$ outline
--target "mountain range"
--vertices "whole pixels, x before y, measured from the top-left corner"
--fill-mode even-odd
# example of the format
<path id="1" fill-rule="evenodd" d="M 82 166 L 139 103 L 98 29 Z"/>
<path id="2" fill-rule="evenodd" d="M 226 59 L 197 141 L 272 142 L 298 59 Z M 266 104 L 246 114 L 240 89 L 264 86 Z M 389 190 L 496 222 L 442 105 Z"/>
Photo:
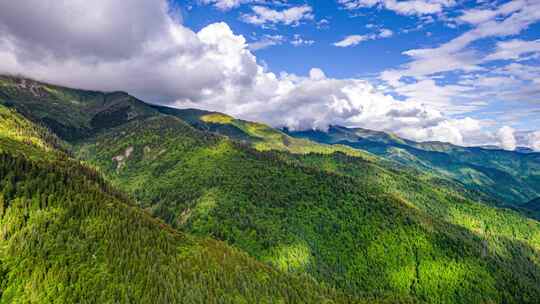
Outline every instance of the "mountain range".
<path id="1" fill-rule="evenodd" d="M 304 138 L 327 144 L 341 144 L 371 152 L 372 153 L 418 169 L 433 172 L 438 175 L 458 180 L 468 188 L 482 191 L 498 200 L 500 204 L 515 206 L 523 205 L 529 201 L 540 196 L 540 153 L 532 153 L 528 150 L 506 151 L 501 149 L 476 147 L 462 147 L 440 142 L 429 142 L 419 143 L 399 138 L 391 134 L 356 128 L 346 128 L 332 125 L 327 132 L 313 131 L 289 132 L 293 136 Z M 527 155 L 519 151 L 528 151 Z"/>
<path id="2" fill-rule="evenodd" d="M 123 92 L 97 92 L 66 88 L 19 77 L 1 76 L 0 81 L 0 190 L 0 226 L 0 303 L 99 302 L 192 303 L 535 303 L 540 296 L 540 201 L 540 154 L 477 148 L 465 148 L 442 143 L 416 143 L 382 132 L 333 126 L 327 131 L 294 132 L 234 118 L 225 114 L 192 109 L 177 109 L 148 104 Z"/>
<path id="3" fill-rule="evenodd" d="M 414 169 L 423 174 L 429 173 L 443 179 L 459 183 L 463 187 L 471 191 L 481 192 L 487 203 L 502 207 L 512 208 L 530 213 L 536 211 L 529 202 L 540 197 L 540 153 L 522 148 L 515 151 L 508 151 L 492 147 L 462 147 L 440 142 L 428 142 L 420 143 L 400 138 L 393 134 L 358 128 L 350 128 L 339 126 L 330 126 L 328 130 L 290 131 L 286 129 L 278 130 L 259 124 L 259 129 L 266 130 L 266 134 L 256 133 L 253 123 L 232 118 L 220 113 L 215 113 L 192 109 L 180 110 L 161 107 L 154 107 L 160 111 L 179 117 L 197 129 L 218 133 L 237 140 L 251 143 L 260 150 L 274 149 L 292 151 L 301 151 L 297 146 L 307 146 L 317 143 L 346 152 L 345 147 L 351 147 L 359 151 L 367 152 L 394 162 L 391 167 L 405 166 L 409 170 Z M 315 152 L 313 149 L 304 151 Z"/>

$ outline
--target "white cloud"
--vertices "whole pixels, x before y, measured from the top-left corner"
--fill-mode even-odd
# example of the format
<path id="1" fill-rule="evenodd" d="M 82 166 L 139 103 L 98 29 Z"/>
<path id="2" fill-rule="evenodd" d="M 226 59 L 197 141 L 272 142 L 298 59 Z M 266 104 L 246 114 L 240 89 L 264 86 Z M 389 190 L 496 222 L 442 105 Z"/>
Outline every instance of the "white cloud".
<path id="1" fill-rule="evenodd" d="M 201 3 L 208 5 L 212 5 L 218 9 L 221 10 L 226 11 L 235 8 L 239 7 L 240 5 L 253 3 L 264 4 L 282 4 L 286 3 L 286 0 L 200 0 Z"/>
<path id="2" fill-rule="evenodd" d="M 528 139 L 528 143 L 531 148 L 536 151 L 539 151 L 540 153 L 540 131 L 537 131 L 530 134 L 529 133 Z"/>
<path id="3" fill-rule="evenodd" d="M 303 20 L 314 20 L 313 9 L 308 5 L 303 5 L 301 6 L 291 7 L 280 11 L 261 6 L 252 6 L 252 14 L 243 14 L 242 19 L 244 22 L 256 25 L 275 24 L 293 25 L 297 25 Z"/>
<path id="4" fill-rule="evenodd" d="M 63 2 L 22 0 L 15 2 L 0 2 L 0 71 L 31 76 L 43 80 L 82 88 L 112 91 L 122 89 L 154 102 L 177 100 L 202 100 L 210 92 L 216 94 L 231 86 L 250 86 L 259 68 L 243 37 L 234 35 L 225 23 L 213 24 L 196 33 L 184 27 L 168 14 L 169 8 L 166 1 L 132 0 L 128 2 L 112 2 L 103 0 L 71 2 L 67 7 Z M 23 12 L 27 19 L 22 25 L 16 16 Z M 125 11 L 129 13 L 119 15 L 117 11 Z M 90 15 L 82 12 L 95 12 Z M 73 19 L 73 13 L 79 17 Z"/>
<path id="5" fill-rule="evenodd" d="M 394 32 L 388 29 L 381 29 L 380 34 L 379 32 L 379 37 L 383 38 L 387 38 L 393 36 Z"/>
<path id="6" fill-rule="evenodd" d="M 237 7 L 242 4 L 252 2 L 249 0 L 202 0 L 202 3 L 206 4 L 210 4 L 221 10 L 228 10 Z"/>
<path id="7" fill-rule="evenodd" d="M 479 24 L 490 20 L 494 18 L 497 14 L 495 11 L 491 10 L 486 10 L 472 9 L 465 11 L 459 18 L 458 16 L 458 20 L 466 23 L 475 24 Z"/>
<path id="8" fill-rule="evenodd" d="M 487 61 L 499 60 L 520 59 L 522 55 L 540 52 L 540 40 L 527 41 L 516 39 L 506 41 L 502 41 L 498 42 L 495 52 L 487 56 L 484 60 Z"/>
<path id="9" fill-rule="evenodd" d="M 521 79 L 534 81 L 540 78 L 540 66 L 528 65 L 523 64 L 514 62 L 507 65 L 494 70 L 494 72 L 499 74 L 508 75 Z"/>
<path id="10" fill-rule="evenodd" d="M 326 76 L 324 72 L 321 69 L 317 68 L 312 68 L 309 73 L 309 78 L 313 80 L 322 80 L 326 78 Z"/>
<path id="11" fill-rule="evenodd" d="M 503 149 L 508 150 L 515 150 L 516 146 L 515 130 L 513 128 L 506 126 L 501 127 L 497 132 L 497 137 L 500 143 L 500 145 Z"/>
<path id="12" fill-rule="evenodd" d="M 302 46 L 307 46 L 312 45 L 316 42 L 315 41 L 310 39 L 306 39 L 302 38 L 299 34 L 295 34 L 293 38 L 290 42 L 293 46 L 297 47 Z"/>
<path id="13" fill-rule="evenodd" d="M 267 48 L 271 46 L 279 45 L 283 43 L 286 40 L 284 36 L 280 35 L 265 35 L 261 40 L 253 42 L 249 44 L 249 49 L 253 51 L 259 50 Z"/>
<path id="14" fill-rule="evenodd" d="M 329 28 L 330 21 L 329 20 L 322 18 L 324 19 L 319 20 L 316 24 L 318 29 L 325 29 Z"/>
<path id="15" fill-rule="evenodd" d="M 426 15 L 440 13 L 447 7 L 451 7 L 455 5 L 455 0 L 407 0 L 403 1 L 393 0 L 337 0 L 345 8 L 349 10 L 354 10 L 364 8 L 375 7 L 375 6 L 387 9 L 393 11 L 398 14 L 405 15 Z"/>
<path id="16" fill-rule="evenodd" d="M 393 31 L 392 31 L 388 29 L 382 29 L 377 33 L 365 35 L 350 35 L 346 37 L 342 40 L 335 43 L 333 45 L 337 47 L 348 47 L 357 45 L 364 41 L 373 40 L 381 38 L 388 38 L 394 35 Z"/>
<path id="17" fill-rule="evenodd" d="M 478 40 L 491 37 L 504 37 L 517 34 L 532 24 L 540 20 L 540 2 L 536 1 L 515 1 L 502 6 L 487 17 L 479 18 L 466 17 L 465 20 L 474 20 L 475 28 L 468 31 L 446 43 L 436 48 L 416 49 L 409 50 L 403 53 L 413 59 L 403 69 L 398 70 L 401 76 L 423 77 L 438 73 L 458 70 L 465 71 L 470 71 L 482 69 L 477 65 L 485 60 L 478 53 L 473 50 L 466 49 L 469 45 Z M 463 16 L 467 16 L 468 12 L 465 12 Z"/>
<path id="18" fill-rule="evenodd" d="M 449 118 L 429 104 L 438 101 L 422 102 L 423 96 L 418 95 L 413 99 L 401 101 L 378 90 L 367 81 L 355 78 L 339 79 L 328 77 L 321 69 L 312 69 L 307 77 L 284 73 L 277 75 L 266 70 L 251 52 L 244 37 L 234 34 L 226 23 L 214 23 L 196 32 L 185 27 L 169 14 L 170 10 L 166 1 L 133 0 L 129 2 L 89 1 L 70 2 L 73 7 L 65 10 L 65 3 L 51 0 L 43 0 L 38 3 L 30 0 L 19 0 L 15 2 L 0 2 L 0 72 L 24 75 L 67 86 L 106 91 L 125 90 L 146 101 L 181 107 L 194 107 L 224 112 L 245 119 L 264 122 L 274 126 L 287 126 L 293 129 L 325 128 L 330 124 L 363 127 L 394 132 L 404 137 L 422 141 L 429 140 L 449 141 L 456 144 L 472 145 L 496 141 L 496 136 L 483 129 L 485 122 L 469 118 L 457 119 Z M 72 14 L 79 12 L 95 12 L 95 17 L 73 18 Z M 23 13 L 27 17 L 22 25 L 18 16 Z M 131 36 L 139 27 L 143 34 Z M 431 83 L 421 83 L 425 90 Z M 99 47 L 92 46 L 88 41 L 94 41 Z M 44 7 L 51 13 L 43 15 Z"/>
<path id="19" fill-rule="evenodd" d="M 469 85 L 473 85 L 477 87 L 486 87 L 492 89 L 501 88 L 509 86 L 518 85 L 520 82 L 515 79 L 511 77 L 495 76 L 490 76 L 486 77 L 480 77 L 460 82 L 461 83 Z"/>
<path id="20" fill-rule="evenodd" d="M 408 101 L 420 102 L 440 111 L 450 114 L 455 114 L 469 111 L 471 110 L 470 106 L 465 106 L 461 107 L 453 103 L 452 100 L 458 96 L 466 94 L 469 90 L 467 87 L 459 85 L 437 85 L 435 81 L 431 79 L 424 79 L 413 83 L 403 84 L 396 88 L 395 92 L 403 96 L 406 96 Z"/>
<path id="21" fill-rule="evenodd" d="M 480 10 L 476 9 L 466 11 L 458 18 L 460 22 L 467 23 L 470 29 L 452 40 L 436 47 L 409 50 L 402 53 L 410 58 L 409 62 L 398 68 L 387 70 L 380 74 L 380 79 L 390 86 L 389 90 L 402 95 L 408 100 L 421 100 L 446 113 L 464 114 L 485 106 L 487 102 L 520 102 L 537 103 L 540 96 L 540 82 L 535 83 L 540 71 L 531 65 L 513 63 L 505 67 L 487 68 L 485 64 L 499 59 L 512 60 L 525 60 L 529 54 L 537 53 L 538 41 L 511 40 L 498 42 L 494 52 L 490 54 L 481 53 L 477 48 L 471 47 L 475 42 L 487 38 L 495 37 L 502 38 L 518 34 L 540 20 L 540 2 L 536 1 L 519 0 L 509 2 L 493 9 Z M 454 85 L 448 85 L 456 75 L 462 79 Z"/>
<path id="22" fill-rule="evenodd" d="M 151 42 L 157 45 L 164 39 L 171 22 L 171 18 L 155 17 L 166 15 L 169 8 L 164 1 L 132 1 L 135 7 L 127 14 L 117 14 L 126 9 L 126 5 L 120 1 L 97 0 L 86 3 L 82 1 L 73 1 L 58 3 L 50 1 L 0 1 L 0 40 L 7 41 L 23 52 L 19 53 L 20 60 L 31 60 L 40 55 L 48 55 L 52 54 L 58 58 L 63 57 L 83 57 L 89 60 L 97 59 L 110 61 L 115 60 L 126 59 L 143 51 L 146 42 Z M 122 43 L 111 43 L 110 37 L 121 38 Z M 187 33 L 183 32 L 178 34 L 188 39 Z M 23 22 L 20 16 L 26 16 Z"/>
<path id="23" fill-rule="evenodd" d="M 358 45 L 360 42 L 364 41 L 369 40 L 369 37 L 365 35 L 349 35 L 342 40 L 333 44 L 334 46 L 339 47 L 346 47 Z"/>
<path id="24" fill-rule="evenodd" d="M 535 1 L 521 0 L 515 0 L 506 3 L 502 5 L 496 9 L 477 9 L 475 8 L 467 10 L 460 16 L 458 18 L 459 21 L 471 24 L 476 25 L 490 21 L 494 19 L 498 16 L 505 16 L 513 13 L 522 9 L 530 3 Z"/>

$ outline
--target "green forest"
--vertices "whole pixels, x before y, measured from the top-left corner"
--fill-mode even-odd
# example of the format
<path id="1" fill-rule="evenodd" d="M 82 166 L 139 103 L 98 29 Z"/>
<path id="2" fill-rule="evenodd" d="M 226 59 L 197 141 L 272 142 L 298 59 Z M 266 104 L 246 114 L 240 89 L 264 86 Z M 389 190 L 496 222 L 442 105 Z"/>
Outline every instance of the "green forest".
<path id="1" fill-rule="evenodd" d="M 202 237 L 196 237 L 177 231 L 139 208 L 124 195 L 108 185 L 95 170 L 66 157 L 63 152 L 49 151 L 42 146 L 48 144 L 47 138 L 34 138 L 38 143 L 21 141 L 2 133 L 0 151 L 1 192 L 0 197 L 0 297 L 0 303 L 252 303 L 341 303 L 360 302 L 322 285 L 304 275 L 285 273 L 255 260 L 243 252 L 218 241 Z M 32 138 L 40 128 L 3 108 L 3 114 L 0 121 L 1 126 L 9 124 L 9 120 L 23 122 L 17 129 L 18 138 Z"/>
<path id="2" fill-rule="evenodd" d="M 536 202 L 533 194 L 516 193 L 516 201 L 509 202 L 482 187 L 474 187 L 455 176 L 401 162 L 390 157 L 350 145 L 323 142 L 220 114 L 194 110 L 178 110 L 151 106 L 124 93 L 100 93 L 64 88 L 27 80 L 23 87 L 19 78 L 3 77 L 0 82 L 0 191 L 0 303 L 378 303 L 536 303 L 540 297 L 540 222 L 534 219 Z M 540 164 L 531 153 L 525 161 L 530 176 L 538 176 Z M 517 197 L 532 197 L 526 202 L 517 204 Z"/>

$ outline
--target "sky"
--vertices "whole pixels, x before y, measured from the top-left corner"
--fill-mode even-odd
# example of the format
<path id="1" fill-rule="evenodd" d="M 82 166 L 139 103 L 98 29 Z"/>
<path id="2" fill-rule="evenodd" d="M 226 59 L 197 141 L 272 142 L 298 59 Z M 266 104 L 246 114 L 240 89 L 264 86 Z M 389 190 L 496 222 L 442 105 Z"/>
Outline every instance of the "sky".
<path id="1" fill-rule="evenodd" d="M 241 118 L 296 130 L 317 129 L 324 130 L 334 124 L 392 132 L 402 137 L 418 141 L 442 141 L 465 146 L 496 145 L 509 151 L 521 145 L 540 151 L 540 0 L 493 1 L 439 0 L 131 0 L 122 1 L 102 0 L 89 1 L 19 0 L 0 2 L 0 73 L 15 74 L 66 86 L 105 91 L 126 91 L 148 102 L 182 108 L 191 107 L 223 112 Z"/>

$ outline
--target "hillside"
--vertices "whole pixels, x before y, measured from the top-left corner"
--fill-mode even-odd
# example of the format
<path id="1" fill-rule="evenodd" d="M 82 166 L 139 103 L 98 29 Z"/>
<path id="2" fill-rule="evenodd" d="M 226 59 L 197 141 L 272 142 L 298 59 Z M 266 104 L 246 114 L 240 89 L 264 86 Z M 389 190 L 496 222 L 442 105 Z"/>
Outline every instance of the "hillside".
<path id="1" fill-rule="evenodd" d="M 288 130 L 277 130 L 261 124 L 235 119 L 223 114 L 191 109 L 176 109 L 154 106 L 157 111 L 178 117 L 198 129 L 223 135 L 252 146 L 260 151 L 277 150 L 303 154 L 308 153 L 321 153 L 325 154 L 339 152 L 376 161 L 372 155 L 382 156 L 378 163 L 390 169 L 402 164 L 401 169 L 416 170 L 416 174 L 435 176 L 447 183 L 456 182 L 479 195 L 490 198 L 482 199 L 496 206 L 518 207 L 540 193 L 540 183 L 536 181 L 540 176 L 540 160 L 537 153 L 528 154 L 491 149 L 458 147 L 450 144 L 433 142 L 427 143 L 419 143 L 403 139 L 391 134 L 358 128 L 352 129 L 336 126 L 331 126 L 328 132 L 316 131 L 292 132 Z M 523 205 L 520 209 L 527 207 Z"/>
<path id="2" fill-rule="evenodd" d="M 255 144 L 268 141 L 268 136 L 258 136 L 257 141 L 250 138 L 260 130 L 243 130 L 241 125 L 250 124 L 219 114 L 193 111 L 193 122 L 172 110 L 151 108 L 142 102 L 134 106 L 142 108 L 147 115 L 140 115 L 112 127 L 92 129 L 75 140 L 67 138 L 75 155 L 104 173 L 107 180 L 133 197 L 139 206 L 178 229 L 202 237 L 212 237 L 240 249 L 276 270 L 299 276 L 307 275 L 319 283 L 356 297 L 431 303 L 534 303 L 540 294 L 540 223 L 512 211 L 490 207 L 470 199 L 474 194 L 459 184 L 430 173 L 418 174 L 414 171 L 397 167 L 389 167 L 384 160 L 366 153 L 339 146 L 340 151 L 332 151 L 334 147 L 303 140 L 309 151 L 291 150 L 296 144 L 280 131 L 255 123 L 267 133 L 280 135 L 282 145 L 275 149 L 264 149 Z M 192 127 L 200 118 L 218 126 L 233 124 L 233 132 L 251 135 L 240 142 L 204 129 L 207 124 Z M 16 98 L 8 97 L 13 108 L 21 107 Z"/>
<path id="3" fill-rule="evenodd" d="M 6 76 L 0 76 L 0 99 L 5 106 L 14 107 L 21 113 L 34 120 L 44 123 L 56 134 L 66 140 L 73 140 L 90 135 L 98 130 L 116 126 L 139 117 L 146 117 L 155 114 L 153 110 L 135 98 L 123 92 L 114 92 L 108 93 L 78 90 L 51 85 L 28 79 Z"/>
<path id="4" fill-rule="evenodd" d="M 399 168 L 401 172 L 408 171 L 424 180 L 429 179 L 453 188 L 468 188 L 463 194 L 474 200 L 480 200 L 491 205 L 517 209 L 530 215 L 522 201 L 536 195 L 538 186 L 536 180 L 540 171 L 540 160 L 537 153 L 528 155 L 492 149 L 466 148 L 443 143 L 418 143 L 402 139 L 392 134 L 356 128 L 352 129 L 332 125 L 328 132 L 314 131 L 293 132 L 274 129 L 262 124 L 240 120 L 223 114 L 193 109 L 176 109 L 154 106 L 159 112 L 176 116 L 197 129 L 223 135 L 251 146 L 260 151 L 276 150 L 289 152 L 297 154 L 316 153 L 326 154 L 338 152 L 376 162 L 381 166 L 389 170 Z M 527 183 L 523 182 L 523 175 Z M 382 157 L 377 159 L 374 155 Z"/>
<path id="5" fill-rule="evenodd" d="M 356 157 L 374 160 L 373 156 L 361 150 L 351 148 L 345 145 L 330 145 L 319 143 L 309 140 L 292 137 L 288 135 L 280 130 L 272 128 L 264 124 L 237 119 L 225 114 L 195 109 L 178 109 L 152 105 L 152 108 L 163 114 L 174 116 L 189 124 L 191 126 L 199 130 L 223 135 L 242 143 L 249 145 L 260 151 L 285 151 L 296 154 L 318 153 L 323 154 L 329 154 L 337 152 L 341 152 Z"/>
<path id="6" fill-rule="evenodd" d="M 348 128 L 336 126 L 331 126 L 328 132 L 314 131 L 286 132 L 291 136 L 316 141 L 321 143 L 346 145 L 351 147 L 368 151 L 372 153 L 424 171 L 430 171 L 442 177 L 458 180 L 470 189 L 479 190 L 508 205 L 519 206 L 540 195 L 540 153 L 524 153 L 491 149 L 458 147 L 450 144 L 434 142 L 420 143 L 402 139 L 388 133 L 372 131 L 358 128 Z"/>
<path id="7" fill-rule="evenodd" d="M 535 199 L 534 199 L 527 203 L 521 206 L 523 208 L 526 210 L 528 210 L 532 215 L 534 217 L 540 220 L 540 197 Z"/>
<path id="8" fill-rule="evenodd" d="M 94 171 L 70 159 L 62 152 L 51 148 L 58 140 L 46 130 L 28 121 L 16 113 L 0 106 L 0 227 L 0 303 L 242 303 L 348 303 L 352 301 L 302 275 L 286 274 L 255 261 L 243 252 L 211 239 L 194 237 L 177 231 L 143 211 L 110 186 Z"/>
<path id="9" fill-rule="evenodd" d="M 180 229 L 200 235 L 208 235 L 223 240 L 280 269 L 292 272 L 307 272 L 319 280 L 351 293 L 379 297 L 395 296 L 399 298 L 416 297 L 432 302 L 473 302 L 490 299 L 512 301 L 510 295 L 498 292 L 518 288 L 521 301 L 526 301 L 529 292 L 536 293 L 539 274 L 536 264 L 540 225 L 511 212 L 495 210 L 467 200 L 449 189 L 435 190 L 434 186 L 406 182 L 408 178 L 397 179 L 374 165 L 353 159 L 358 176 L 354 178 L 333 174 L 303 164 L 310 160 L 330 166 L 345 165 L 340 159 L 308 155 L 297 164 L 285 161 L 289 155 L 277 153 L 261 153 L 221 138 L 195 131 L 171 117 L 160 117 L 141 122 L 134 122 L 85 142 L 76 148 L 80 157 L 103 169 L 114 184 L 134 195 L 143 207 Z M 512 287 L 507 286 L 503 277 L 513 276 Z M 121 155 L 127 155 L 132 151 L 122 164 L 115 161 Z M 520 252 L 509 260 L 506 252 Z"/>

